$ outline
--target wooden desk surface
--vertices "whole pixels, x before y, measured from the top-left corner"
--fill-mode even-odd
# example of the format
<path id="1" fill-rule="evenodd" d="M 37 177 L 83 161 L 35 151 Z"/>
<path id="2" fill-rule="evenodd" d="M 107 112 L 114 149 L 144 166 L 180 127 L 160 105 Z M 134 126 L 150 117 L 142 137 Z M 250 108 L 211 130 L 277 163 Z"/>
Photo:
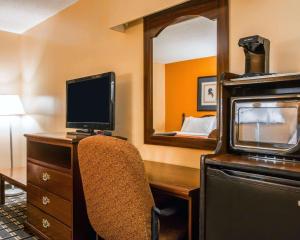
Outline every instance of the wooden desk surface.
<path id="1" fill-rule="evenodd" d="M 150 161 L 144 161 L 146 171 L 151 187 L 171 193 L 187 198 L 195 191 L 199 191 L 200 187 L 200 170 L 192 168 L 179 166 L 175 165 Z"/>
<path id="2" fill-rule="evenodd" d="M 56 133 L 44 133 L 28 134 L 24 134 L 25 137 L 30 140 L 35 141 L 47 143 L 52 144 L 59 143 L 65 145 L 69 145 L 75 143 L 77 143 L 81 140 L 78 138 L 75 137 L 77 136 L 69 137 L 68 138 L 67 133 L 63 133 L 60 132 Z"/>
<path id="3" fill-rule="evenodd" d="M 0 175 L 4 177 L 4 179 L 7 179 L 11 181 L 11 183 L 23 189 L 26 189 L 27 183 L 27 174 L 26 167 L 16 167 L 11 170 L 11 168 L 4 168 L 6 169 L 0 168 Z"/>
<path id="4" fill-rule="evenodd" d="M 169 164 L 161 163 L 150 161 L 144 161 L 147 176 L 150 183 L 151 187 L 187 198 L 195 191 L 199 190 L 200 186 L 200 170 L 192 168 L 173 165 Z M 0 175 L 1 175 L 17 184 L 16 185 L 26 189 L 27 183 L 27 176 L 26 167 L 17 167 L 12 170 L 10 168 L 2 169 L 0 167 Z"/>
<path id="5" fill-rule="evenodd" d="M 144 161 L 146 171 L 151 187 L 163 191 L 185 198 L 189 198 L 193 193 L 199 191 L 200 187 L 200 170 L 192 168 L 180 166 L 169 164 L 150 161 Z M 63 145 L 67 145 L 74 144 L 78 143 L 80 139 L 73 138 L 67 137 L 66 133 L 42 133 L 38 134 L 25 134 L 25 138 L 32 140 L 38 140 L 39 142 L 54 143 L 60 142 Z"/>

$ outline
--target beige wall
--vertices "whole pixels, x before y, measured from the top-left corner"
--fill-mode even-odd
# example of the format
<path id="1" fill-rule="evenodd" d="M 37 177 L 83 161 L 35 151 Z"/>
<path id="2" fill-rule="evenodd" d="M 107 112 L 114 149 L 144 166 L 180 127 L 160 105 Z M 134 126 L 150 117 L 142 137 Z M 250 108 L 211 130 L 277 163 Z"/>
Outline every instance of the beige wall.
<path id="1" fill-rule="evenodd" d="M 4 32 L 0 32 L 0 94 L 19 94 L 21 86 L 20 59 L 19 52 L 20 54 L 20 35 Z M 0 116 L 0 151 L 1 155 L 0 162 L 0 167 L 9 167 L 10 165 L 9 156 L 10 158 L 9 145 L 9 121 L 11 121 L 13 127 L 14 149 L 14 157 L 16 165 L 22 163 L 20 152 L 19 150 L 21 145 L 21 135 L 20 131 L 21 117 L 6 117 Z"/>
<path id="2" fill-rule="evenodd" d="M 108 0 L 108 4 L 106 9 L 107 11 L 106 15 L 108 19 L 108 23 L 109 27 L 114 27 L 140 18 L 153 13 L 173 6 L 185 2 L 189 0 L 152 0 L 148 1 L 142 0 Z"/>
<path id="3" fill-rule="evenodd" d="M 165 78 L 165 64 L 157 63 L 153 63 L 153 105 L 155 106 L 153 109 L 153 128 L 154 128 L 156 132 L 164 132 L 165 130 Z"/>
<path id="4" fill-rule="evenodd" d="M 141 21 L 137 22 L 128 29 L 126 33 L 115 32 L 109 29 L 111 25 L 109 13 L 109 9 L 117 8 L 124 5 L 115 6 L 112 0 L 82 0 L 74 5 L 27 32 L 22 37 L 22 67 L 23 83 L 21 88 L 28 114 L 23 121 L 23 130 L 27 132 L 48 131 L 64 131 L 65 117 L 65 80 L 112 70 L 117 73 L 117 133 L 129 137 L 130 141 L 136 145 L 145 159 L 167 162 L 195 167 L 199 167 L 199 158 L 203 151 L 190 149 L 145 145 L 143 141 L 143 25 Z M 257 33 L 269 38 L 271 42 L 271 71 L 300 71 L 300 31 L 297 31 L 300 15 L 296 12 L 300 7 L 300 1 L 294 0 L 263 0 L 265 1 L 255 0 L 248 1 L 230 0 L 230 67 L 232 72 L 244 72 L 244 60 L 242 50 L 237 47 L 237 41 L 241 37 Z M 136 1 L 143 5 L 152 1 Z M 140 10 L 133 10 L 132 16 Z M 23 143 L 23 156 L 25 150 Z"/>
<path id="5" fill-rule="evenodd" d="M 0 94 L 18 94 L 20 90 L 21 79 L 20 78 L 20 55 L 19 57 L 20 49 L 20 35 L 0 31 L 0 43 L 1 41 L 0 48 L 0 83 L 1 85 L 0 90 Z"/>
<path id="6" fill-rule="evenodd" d="M 253 0 L 249 1 L 241 0 L 230 0 L 230 71 L 238 73 L 244 73 L 244 55 L 242 49 L 238 47 L 237 43 L 239 38 L 257 34 L 270 39 L 271 43 L 270 60 L 270 72 L 295 72 L 300 71 L 300 33 L 298 25 L 300 21 L 300 13 L 299 15 L 300 4 L 300 0 Z"/>
<path id="7" fill-rule="evenodd" d="M 29 114 L 27 118 L 28 123 L 24 131 L 30 132 L 43 131 L 63 131 L 65 123 L 65 80 L 112 70 L 117 73 L 116 126 L 116 133 L 128 137 L 130 141 L 138 147 L 145 159 L 168 162 L 196 167 L 199 165 L 199 158 L 202 151 L 168 147 L 152 146 L 143 144 L 143 25 L 141 21 L 137 22 L 124 33 L 115 32 L 109 29 L 109 21 L 106 9 L 112 6 L 110 0 L 103 1 L 93 0 L 82 0 L 74 5 L 27 32 L 22 37 L 22 49 L 23 93 L 25 101 L 25 106 Z"/>

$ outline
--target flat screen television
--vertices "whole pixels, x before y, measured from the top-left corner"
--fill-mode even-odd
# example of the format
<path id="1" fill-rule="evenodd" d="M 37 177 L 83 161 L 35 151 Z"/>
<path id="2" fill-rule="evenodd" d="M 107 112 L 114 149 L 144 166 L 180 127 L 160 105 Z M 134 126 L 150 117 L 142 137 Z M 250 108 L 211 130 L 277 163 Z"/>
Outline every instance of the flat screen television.
<path id="1" fill-rule="evenodd" d="M 66 84 L 66 104 L 67 108 L 66 119 L 66 127 L 71 128 L 86 129 L 92 133 L 94 129 L 101 130 L 114 130 L 115 124 L 114 125 L 115 113 L 114 111 L 115 107 L 115 74 L 111 72 L 100 74 L 67 81 Z"/>

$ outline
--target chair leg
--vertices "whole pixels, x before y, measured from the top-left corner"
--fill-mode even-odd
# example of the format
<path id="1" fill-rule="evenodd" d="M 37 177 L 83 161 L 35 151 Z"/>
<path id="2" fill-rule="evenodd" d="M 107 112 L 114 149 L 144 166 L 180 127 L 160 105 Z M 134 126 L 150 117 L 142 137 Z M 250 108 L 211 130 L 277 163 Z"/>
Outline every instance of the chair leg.
<path id="1" fill-rule="evenodd" d="M 160 210 L 158 208 L 154 207 L 153 206 L 151 213 L 151 240 L 159 240 L 159 216 Z"/>

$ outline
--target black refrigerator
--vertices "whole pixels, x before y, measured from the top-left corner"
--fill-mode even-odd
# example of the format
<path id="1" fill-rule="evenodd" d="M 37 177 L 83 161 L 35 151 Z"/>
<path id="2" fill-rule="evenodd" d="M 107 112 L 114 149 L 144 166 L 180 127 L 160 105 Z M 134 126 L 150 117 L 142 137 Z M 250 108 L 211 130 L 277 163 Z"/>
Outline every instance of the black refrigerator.
<path id="1" fill-rule="evenodd" d="M 236 161 L 227 154 L 226 160 L 222 160 L 222 155 L 218 156 L 218 160 L 208 156 L 202 165 L 201 206 L 201 240 L 300 240 L 300 174 L 296 172 L 300 163 L 270 162 L 256 162 L 245 157 Z"/>

